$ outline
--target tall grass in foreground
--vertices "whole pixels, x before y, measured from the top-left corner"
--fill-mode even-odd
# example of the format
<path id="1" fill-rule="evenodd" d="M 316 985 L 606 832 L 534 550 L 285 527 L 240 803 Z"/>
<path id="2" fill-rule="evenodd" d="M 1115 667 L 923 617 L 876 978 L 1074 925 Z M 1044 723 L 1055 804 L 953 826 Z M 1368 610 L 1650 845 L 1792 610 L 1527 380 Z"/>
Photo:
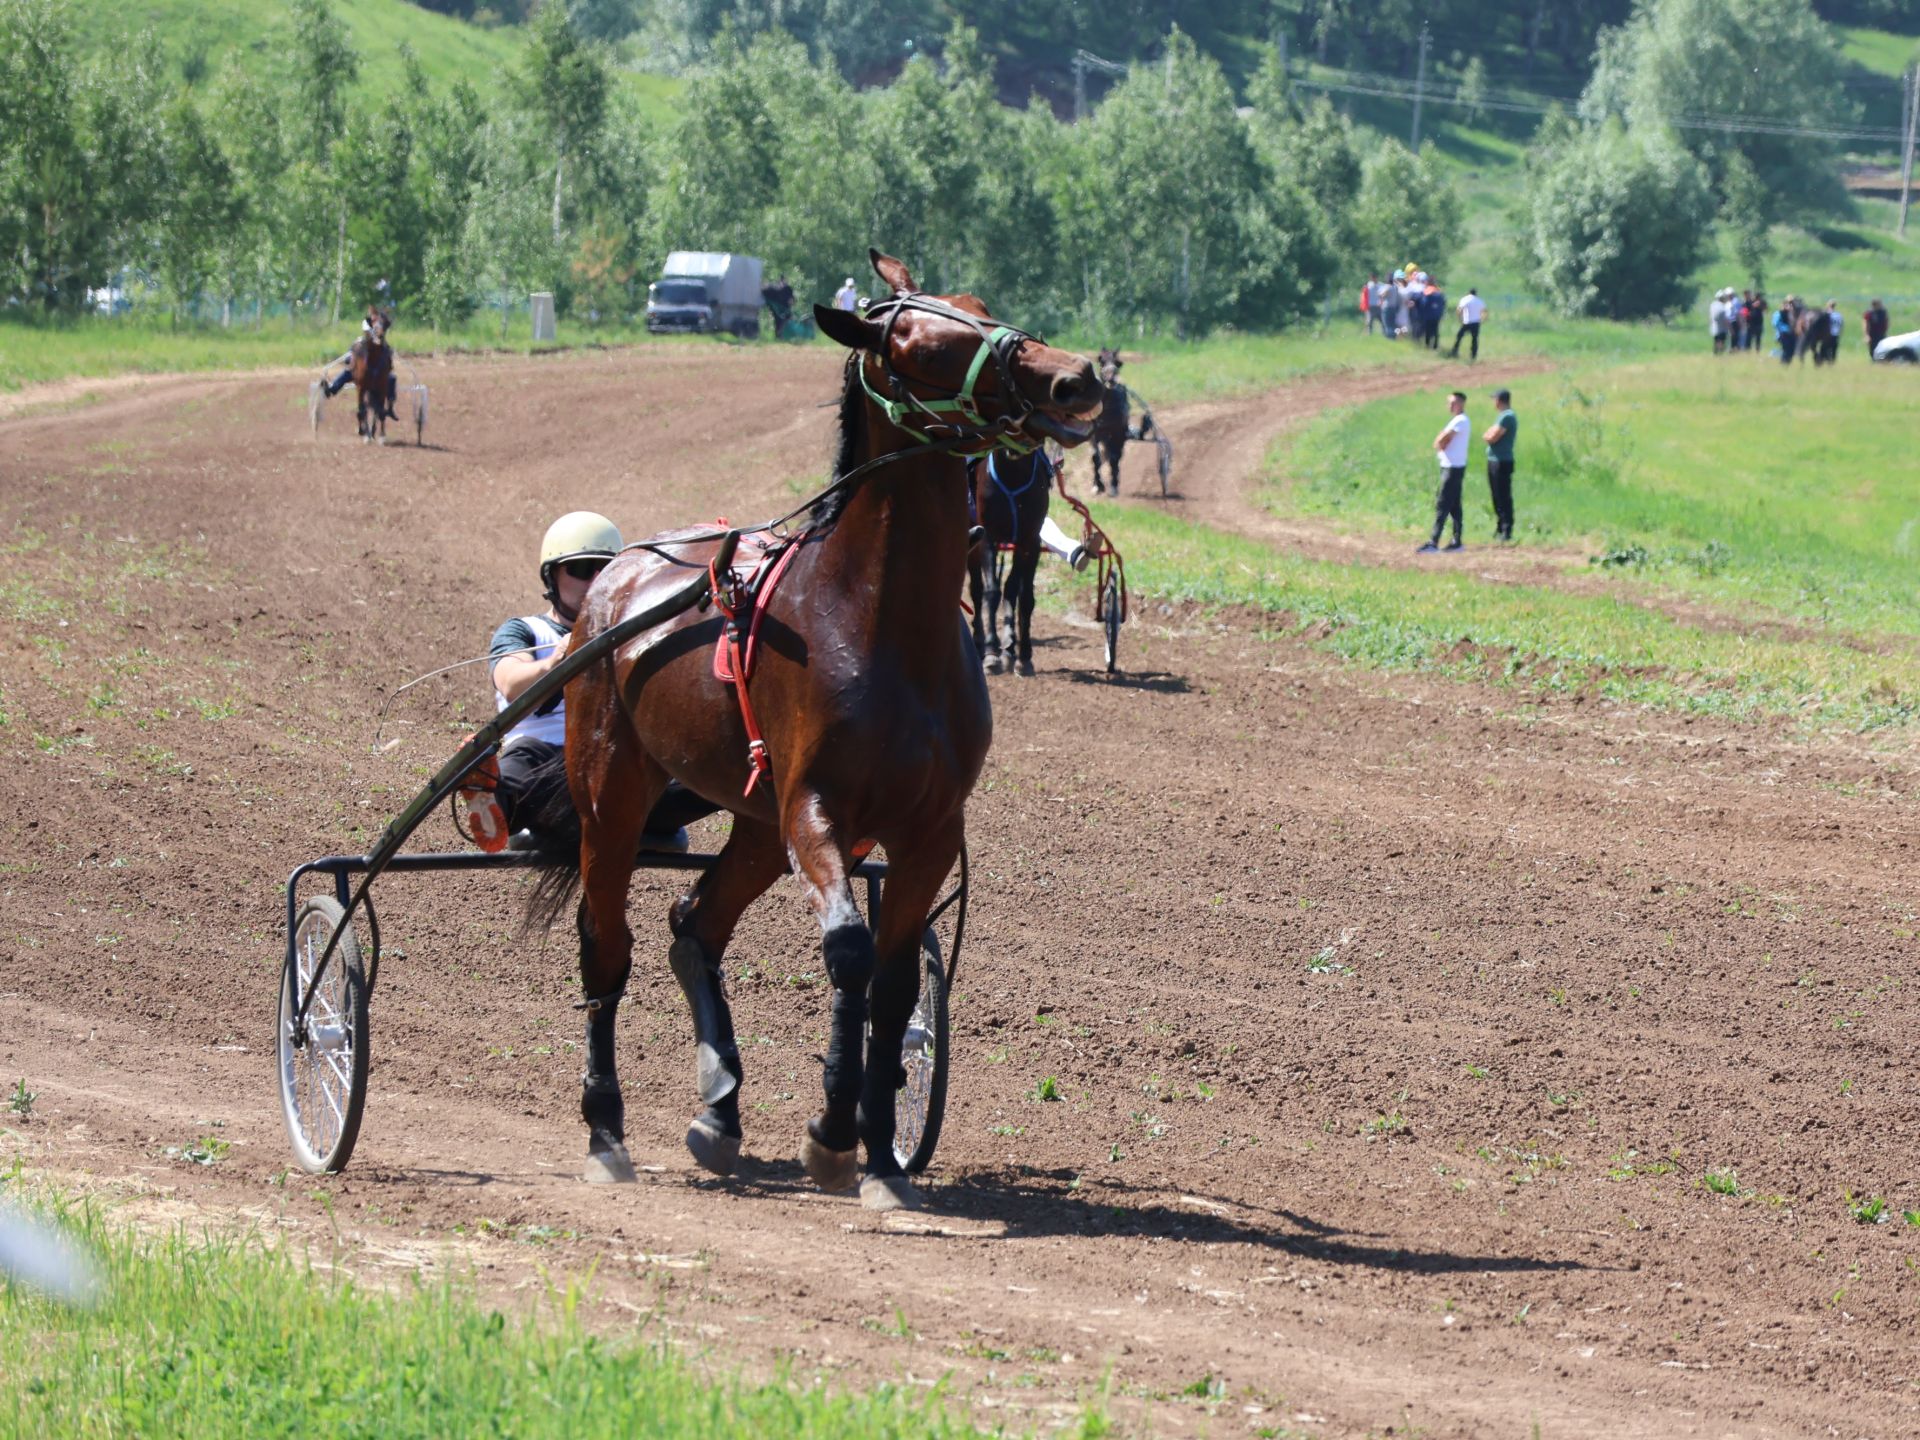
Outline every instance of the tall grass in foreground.
<path id="1" fill-rule="evenodd" d="M 288 1434 L 433 1440 L 451 1436 L 582 1437 L 895 1437 L 899 1440 L 958 1440 L 981 1433 L 948 1414 L 941 1395 L 882 1384 L 868 1394 L 834 1394 L 796 1382 L 766 1384 L 702 1379 L 656 1344 L 605 1339 L 590 1332 L 581 1319 L 582 1285 L 568 1281 L 539 1319 L 515 1320 L 489 1310 L 460 1282 L 419 1283 L 408 1295 L 387 1294 L 248 1239 L 190 1239 L 181 1231 L 151 1242 L 115 1232 L 90 1213 L 79 1226 L 101 1253 L 108 1299 L 95 1311 L 64 1309 L 0 1285 L 0 1435 L 77 1440 L 124 1436 L 236 1440 Z M 1104 1423 L 1089 1414 L 1085 1429 L 1098 1433 Z"/>

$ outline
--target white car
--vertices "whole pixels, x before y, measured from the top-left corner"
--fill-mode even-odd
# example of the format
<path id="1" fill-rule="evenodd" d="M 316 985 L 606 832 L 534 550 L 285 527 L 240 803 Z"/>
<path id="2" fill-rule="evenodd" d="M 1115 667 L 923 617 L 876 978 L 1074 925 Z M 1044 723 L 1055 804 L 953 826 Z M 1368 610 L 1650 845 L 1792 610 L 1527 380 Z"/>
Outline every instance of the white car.
<path id="1" fill-rule="evenodd" d="M 1873 357 L 1874 361 L 1901 363 L 1920 363 L 1920 330 L 1885 338 L 1874 348 Z"/>

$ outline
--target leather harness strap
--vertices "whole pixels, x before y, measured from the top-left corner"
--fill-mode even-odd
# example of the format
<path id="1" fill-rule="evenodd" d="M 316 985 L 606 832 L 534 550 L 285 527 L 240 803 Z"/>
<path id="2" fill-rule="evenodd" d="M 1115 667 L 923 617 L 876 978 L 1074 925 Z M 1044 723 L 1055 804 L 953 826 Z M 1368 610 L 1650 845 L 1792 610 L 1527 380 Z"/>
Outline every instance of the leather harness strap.
<path id="1" fill-rule="evenodd" d="M 742 795 L 751 796 L 762 779 L 770 774 L 770 756 L 751 701 L 749 683 L 758 651 L 757 635 L 766 602 L 811 532 L 807 530 L 766 551 L 744 582 L 729 565 L 723 574 L 715 564 L 708 567 L 714 604 L 725 620 L 714 658 L 714 678 L 733 684 L 748 742 L 748 778 Z"/>

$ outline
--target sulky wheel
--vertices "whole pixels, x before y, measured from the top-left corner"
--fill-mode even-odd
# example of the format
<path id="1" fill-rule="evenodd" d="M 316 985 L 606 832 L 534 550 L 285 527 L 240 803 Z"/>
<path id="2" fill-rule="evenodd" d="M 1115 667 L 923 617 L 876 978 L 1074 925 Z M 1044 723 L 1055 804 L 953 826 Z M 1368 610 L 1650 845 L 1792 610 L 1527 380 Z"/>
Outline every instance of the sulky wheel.
<path id="1" fill-rule="evenodd" d="M 332 897 L 318 896 L 305 901 L 297 913 L 290 952 L 281 982 L 276 1026 L 278 1068 L 285 1123 L 297 1162 L 309 1173 L 336 1173 L 345 1167 L 356 1142 L 366 1096 L 369 1062 L 368 986 L 358 942 L 348 926 L 328 963 L 307 1013 L 304 1036 L 297 1041 L 292 1027 L 299 999 L 295 992 L 295 976 L 303 996 L 334 932 L 342 927 L 345 911 Z"/>
<path id="2" fill-rule="evenodd" d="M 324 381 L 316 380 L 310 383 L 309 394 L 309 414 L 311 428 L 316 439 L 326 399 Z"/>
<path id="3" fill-rule="evenodd" d="M 906 1080 L 897 1098 L 894 1150 L 899 1163 L 910 1175 L 923 1172 L 931 1160 L 940 1135 L 947 1092 L 950 1045 L 948 996 L 945 971 L 937 938 L 929 928 L 922 939 L 923 966 L 921 990 L 903 1040 L 901 1057 Z"/>
<path id="4" fill-rule="evenodd" d="M 416 446 L 422 446 L 428 407 L 427 390 L 423 386 L 416 388 L 413 397 L 413 416 L 416 429 Z"/>
<path id="5" fill-rule="evenodd" d="M 1118 574 L 1109 572 L 1103 597 L 1104 655 L 1106 672 L 1112 674 L 1117 670 L 1117 645 L 1121 623 L 1121 595 Z"/>
<path id="6" fill-rule="evenodd" d="M 1158 471 L 1162 499 L 1167 498 L 1172 470 L 1173 458 L 1173 448 L 1171 442 L 1162 436 L 1156 436 Z"/>

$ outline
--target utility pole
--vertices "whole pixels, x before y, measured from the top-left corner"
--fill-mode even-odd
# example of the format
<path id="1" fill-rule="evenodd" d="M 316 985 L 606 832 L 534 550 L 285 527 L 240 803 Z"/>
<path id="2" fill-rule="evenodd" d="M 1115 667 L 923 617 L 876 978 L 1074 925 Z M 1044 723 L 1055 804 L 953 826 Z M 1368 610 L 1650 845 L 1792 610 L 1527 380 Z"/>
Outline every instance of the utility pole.
<path id="1" fill-rule="evenodd" d="M 1419 149 L 1424 82 L 1431 39 L 1428 23 L 1422 22 L 1414 97 L 1410 148 L 1417 153 Z"/>
<path id="2" fill-rule="evenodd" d="M 1916 146 L 1916 132 L 1920 127 L 1920 66 L 1912 66 L 1905 75 L 1904 103 L 1904 138 L 1902 168 L 1901 196 L 1897 234 L 1903 238 L 1906 233 Z"/>
<path id="3" fill-rule="evenodd" d="M 1126 66 L 1110 62 L 1081 47 L 1075 51 L 1070 62 L 1074 78 L 1074 119 L 1076 124 L 1080 123 L 1086 116 L 1086 88 L 1085 81 L 1088 70 L 1096 70 L 1115 77 L 1125 77 L 1128 72 Z"/>

